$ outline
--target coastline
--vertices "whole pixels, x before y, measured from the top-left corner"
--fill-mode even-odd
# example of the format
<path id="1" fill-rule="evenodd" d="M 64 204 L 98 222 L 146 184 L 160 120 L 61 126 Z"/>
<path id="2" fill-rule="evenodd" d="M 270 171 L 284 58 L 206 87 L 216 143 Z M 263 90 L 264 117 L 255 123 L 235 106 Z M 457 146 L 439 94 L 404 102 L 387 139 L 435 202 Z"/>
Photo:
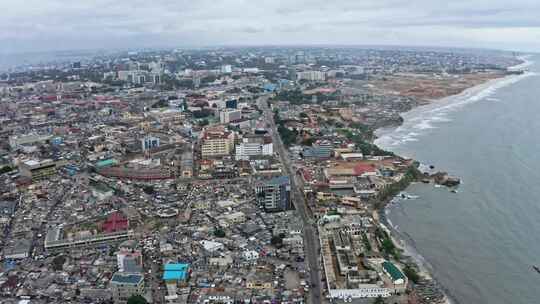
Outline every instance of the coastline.
<path id="1" fill-rule="evenodd" d="M 429 104 L 421 105 L 401 114 L 403 120 L 400 125 L 384 127 L 375 130 L 376 138 L 373 143 L 386 150 L 393 151 L 394 148 L 408 141 L 415 141 L 417 138 L 400 138 L 404 135 L 400 131 L 408 121 L 416 115 L 420 115 L 424 114 L 431 115 L 434 111 L 447 110 L 444 114 L 453 109 L 461 107 L 467 104 L 487 98 L 493 92 L 498 89 L 507 85 L 518 81 L 533 74 L 528 72 L 519 75 L 513 74 L 498 78 L 492 79 L 477 85 L 468 88 L 457 94 L 448 96 L 439 99 L 431 100 Z M 392 208 L 401 203 L 396 197 L 384 203 L 382 208 L 378 211 L 380 224 L 389 234 L 395 246 L 402 251 L 402 253 L 405 258 L 401 258 L 402 262 L 406 260 L 415 264 L 418 269 L 418 274 L 422 277 L 427 279 L 433 282 L 443 295 L 443 299 L 441 303 L 450 304 L 460 303 L 452 296 L 450 291 L 438 281 L 434 269 L 431 265 L 416 249 L 413 238 L 405 232 L 401 232 L 398 227 L 394 225 L 388 217 L 392 211 Z M 519 58 L 524 62 L 508 68 L 509 71 L 522 70 L 534 63 L 528 60 L 529 56 L 523 56 Z M 424 125 L 425 129 L 433 129 L 428 118 L 428 122 Z M 438 117 L 433 117 L 432 121 L 448 121 Z M 396 153 L 403 157 L 411 158 L 411 155 L 404 155 Z M 419 135 L 409 130 L 409 134 Z M 414 182 L 409 184 L 407 188 L 414 184 Z M 425 122 L 421 120 L 419 125 Z"/>

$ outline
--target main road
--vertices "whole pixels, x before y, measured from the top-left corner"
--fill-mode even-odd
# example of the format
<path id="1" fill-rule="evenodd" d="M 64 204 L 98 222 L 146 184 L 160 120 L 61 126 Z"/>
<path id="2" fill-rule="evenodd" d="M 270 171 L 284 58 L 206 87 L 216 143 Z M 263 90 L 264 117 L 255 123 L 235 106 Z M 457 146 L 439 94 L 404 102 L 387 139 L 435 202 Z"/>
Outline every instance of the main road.
<path id="1" fill-rule="evenodd" d="M 278 132 L 271 109 L 267 106 L 268 97 L 264 96 L 258 99 L 258 107 L 264 111 L 264 116 L 270 127 L 270 131 L 275 149 L 278 153 L 287 175 L 289 175 L 291 184 L 291 193 L 292 201 L 303 223 L 304 250 L 306 259 L 308 263 L 311 284 L 310 299 L 310 303 L 314 304 L 323 302 L 321 288 L 321 283 L 320 264 L 319 259 L 320 255 L 319 242 L 316 229 L 313 224 L 314 222 L 307 207 L 307 203 L 303 193 L 303 189 L 300 189 L 299 184 L 296 179 L 297 177 L 291 163 L 291 160 Z"/>

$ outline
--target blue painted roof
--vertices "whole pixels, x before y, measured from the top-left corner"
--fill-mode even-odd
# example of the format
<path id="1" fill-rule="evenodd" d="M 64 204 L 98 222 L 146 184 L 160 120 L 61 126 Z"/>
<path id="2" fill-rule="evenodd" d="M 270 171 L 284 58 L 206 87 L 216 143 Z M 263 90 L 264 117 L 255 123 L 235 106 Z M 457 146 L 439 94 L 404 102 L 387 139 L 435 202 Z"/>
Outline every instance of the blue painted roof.
<path id="1" fill-rule="evenodd" d="M 189 264 L 181 263 L 171 263 L 169 264 L 165 264 L 164 268 L 165 270 L 163 276 L 163 280 L 184 280 L 186 279 L 188 274 Z"/>
<path id="2" fill-rule="evenodd" d="M 185 271 L 188 269 L 189 265 L 190 264 L 182 263 L 168 263 L 170 264 L 165 264 L 164 269 L 166 271 Z"/>
<path id="3" fill-rule="evenodd" d="M 111 166 L 117 164 L 117 161 L 114 159 L 108 159 L 100 161 L 99 160 L 96 164 L 96 167 L 100 168 L 102 167 Z"/>
<path id="4" fill-rule="evenodd" d="M 163 275 L 163 280 L 185 280 L 187 277 L 187 272 L 185 271 L 165 271 Z"/>

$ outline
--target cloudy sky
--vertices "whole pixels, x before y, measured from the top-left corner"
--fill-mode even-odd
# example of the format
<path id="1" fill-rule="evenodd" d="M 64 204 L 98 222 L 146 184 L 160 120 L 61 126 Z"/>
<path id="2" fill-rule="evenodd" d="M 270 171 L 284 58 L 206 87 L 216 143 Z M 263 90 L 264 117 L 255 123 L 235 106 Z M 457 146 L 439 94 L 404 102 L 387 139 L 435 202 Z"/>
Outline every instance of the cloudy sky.
<path id="1" fill-rule="evenodd" d="M 15 52 L 81 49 L 143 47 L 178 47 L 224 45 L 270 45 L 289 44 L 302 45 L 315 44 L 445 46 L 495 48 L 535 51 L 540 50 L 540 0 L 294 0 L 46 0 L 26 0 L 22 1 L 0 0 L 0 52 Z"/>

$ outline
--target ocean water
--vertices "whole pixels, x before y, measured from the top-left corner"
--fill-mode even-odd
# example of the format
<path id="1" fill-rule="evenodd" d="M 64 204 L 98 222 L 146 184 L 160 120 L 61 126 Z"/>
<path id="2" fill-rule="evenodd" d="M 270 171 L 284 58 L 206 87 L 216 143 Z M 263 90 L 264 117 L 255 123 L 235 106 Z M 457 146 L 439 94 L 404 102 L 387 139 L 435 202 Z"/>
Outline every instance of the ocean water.
<path id="1" fill-rule="evenodd" d="M 531 268 L 540 263 L 540 57 L 531 57 L 530 73 L 493 82 L 425 107 L 418 108 L 404 115 L 405 123 L 399 128 L 392 130 L 383 130 L 377 143 L 385 148 L 413 158 L 462 178 L 463 183 L 456 194 L 444 188 L 436 188 L 432 185 L 414 184 L 406 191 L 420 198 L 403 201 L 389 209 L 388 217 L 393 224 L 425 260 L 437 279 L 446 289 L 456 303 L 467 304 L 487 303 L 492 304 L 522 304 L 540 303 L 540 275 Z"/>

